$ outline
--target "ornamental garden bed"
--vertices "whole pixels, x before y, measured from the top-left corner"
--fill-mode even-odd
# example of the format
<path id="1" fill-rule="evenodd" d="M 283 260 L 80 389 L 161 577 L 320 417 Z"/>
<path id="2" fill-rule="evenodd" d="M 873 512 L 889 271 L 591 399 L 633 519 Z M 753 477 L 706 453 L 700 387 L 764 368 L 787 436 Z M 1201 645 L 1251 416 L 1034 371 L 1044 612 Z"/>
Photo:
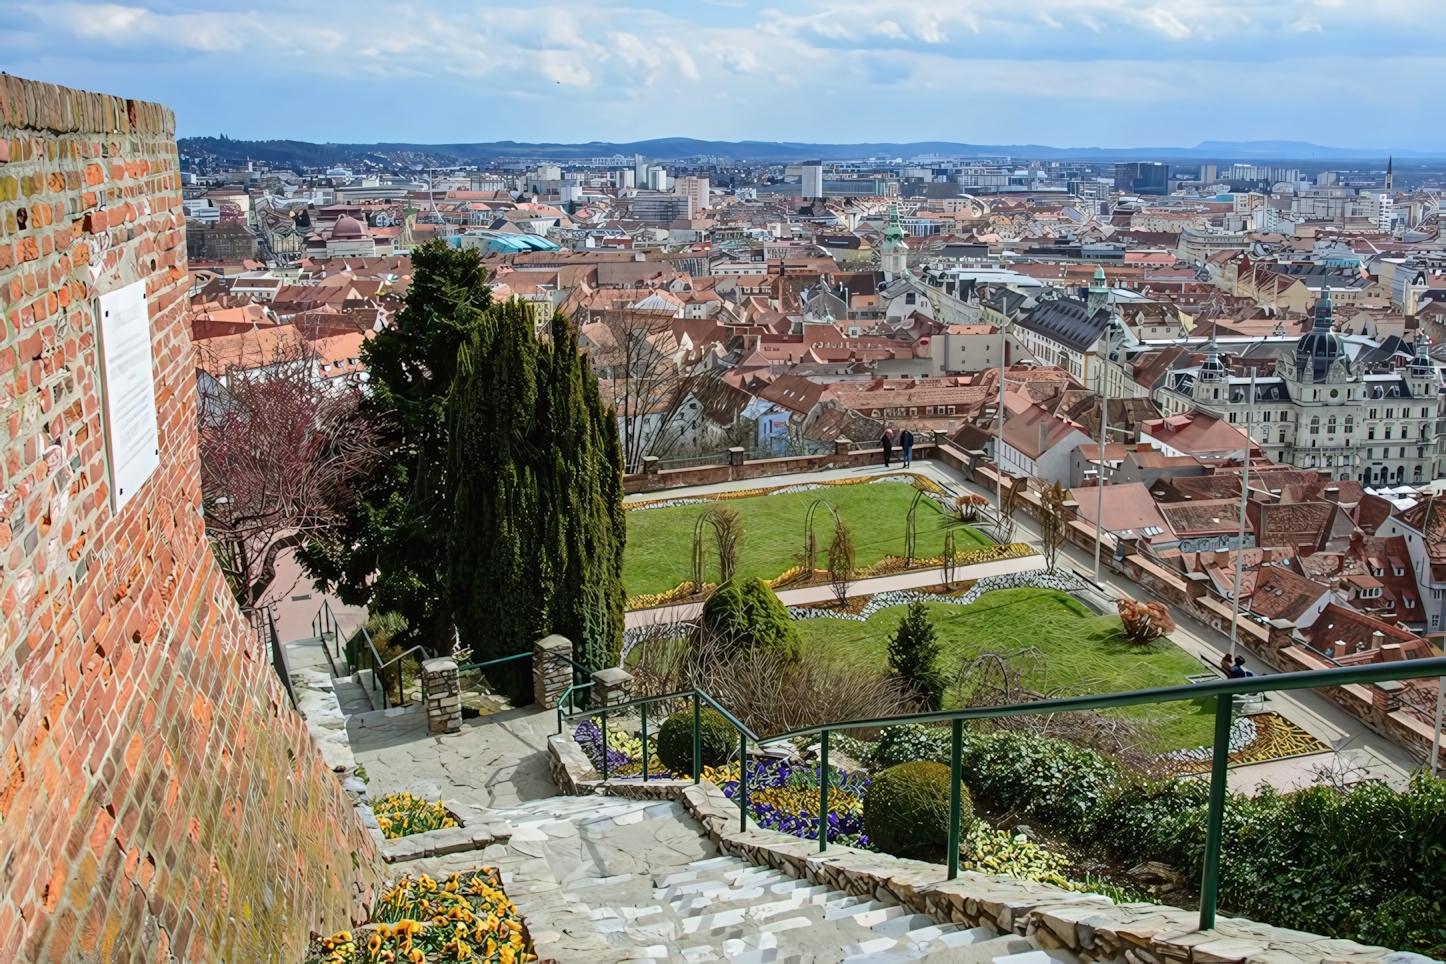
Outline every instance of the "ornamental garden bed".
<path id="1" fill-rule="evenodd" d="M 537 960 L 530 935 L 515 905 L 504 892 L 501 876 L 495 868 L 483 868 L 452 875 L 440 882 L 425 875 L 403 875 L 384 893 L 371 912 L 371 920 L 355 929 L 340 931 L 312 943 L 306 964 L 428 964 L 432 962 L 470 960 L 485 964 L 526 964 Z"/>
<path id="2" fill-rule="evenodd" d="M 773 580 L 798 567 L 809 505 L 821 498 L 831 503 L 853 530 L 857 567 L 868 570 L 896 556 L 895 572 L 907 555 L 905 543 L 906 516 L 922 486 L 928 497 L 920 500 L 916 513 L 915 559 L 935 558 L 943 553 L 946 524 L 955 518 L 935 500 L 942 498 L 922 476 L 885 476 L 886 481 L 849 480 L 852 484 L 786 486 L 749 492 L 628 504 L 628 538 L 624 557 L 623 582 L 630 597 L 660 597 L 674 592 L 691 577 L 694 528 L 700 515 L 717 504 L 725 504 L 739 514 L 745 535 L 738 554 L 737 575 Z M 989 547 L 994 543 L 974 527 L 955 523 L 951 527 L 957 552 Z M 815 532 L 821 561 L 834 526 L 826 510 L 816 515 Z M 704 581 L 717 579 L 717 561 L 710 544 Z M 646 602 L 651 606 L 679 599 L 665 598 Z"/>

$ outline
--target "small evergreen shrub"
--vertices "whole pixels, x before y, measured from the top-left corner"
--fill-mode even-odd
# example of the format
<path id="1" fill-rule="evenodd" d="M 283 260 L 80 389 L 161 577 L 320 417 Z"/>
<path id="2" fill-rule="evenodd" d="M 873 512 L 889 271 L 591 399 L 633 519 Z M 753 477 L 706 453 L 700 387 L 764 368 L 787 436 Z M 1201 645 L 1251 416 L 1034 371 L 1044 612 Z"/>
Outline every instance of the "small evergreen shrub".
<path id="1" fill-rule="evenodd" d="M 704 604 L 701 616 L 701 629 L 729 639 L 741 648 L 761 647 L 777 650 L 793 660 L 800 654 L 800 643 L 797 631 L 785 607 L 770 587 L 759 577 L 729 580 L 718 587 Z"/>
<path id="2" fill-rule="evenodd" d="M 657 752 L 659 760 L 673 773 L 691 773 L 693 761 L 693 712 L 691 707 L 671 715 L 659 729 L 657 739 Z M 701 748 L 701 766 L 720 766 L 726 762 L 737 746 L 738 734 L 732 724 L 721 714 L 705 706 L 700 712 Z"/>
<path id="3" fill-rule="evenodd" d="M 864 832 L 874 847 L 896 856 L 923 859 L 936 859 L 947 849 L 950 802 L 950 768 L 942 763 L 915 761 L 891 767 L 874 776 L 864 800 Z M 972 801 L 966 788 L 961 787 L 961 833 L 967 833 L 974 825 Z"/>
<path id="4" fill-rule="evenodd" d="M 941 649 L 927 605 L 920 600 L 910 603 L 895 632 L 889 639 L 887 652 L 889 668 L 901 679 L 912 695 L 925 709 L 934 710 L 941 706 L 945 683 L 943 676 L 936 666 Z"/>

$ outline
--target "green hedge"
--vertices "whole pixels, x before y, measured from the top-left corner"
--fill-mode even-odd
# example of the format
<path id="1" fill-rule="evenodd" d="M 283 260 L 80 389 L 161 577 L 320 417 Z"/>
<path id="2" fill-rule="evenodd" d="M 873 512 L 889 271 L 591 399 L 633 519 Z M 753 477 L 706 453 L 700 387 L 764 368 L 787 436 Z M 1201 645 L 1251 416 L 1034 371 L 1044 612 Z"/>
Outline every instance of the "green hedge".
<path id="1" fill-rule="evenodd" d="M 797 659 L 800 652 L 800 641 L 797 629 L 780 599 L 762 579 L 755 577 L 729 580 L 716 588 L 703 605 L 700 621 L 701 629 L 721 635 L 743 648 L 761 647 L 778 651 L 791 660 Z"/>
<path id="2" fill-rule="evenodd" d="M 1440 956 L 1446 948 L 1446 781 L 1416 773 L 1407 792 L 1368 782 L 1346 793 L 1321 786 L 1282 795 L 1265 787 L 1255 798 L 1232 793 L 1226 803 L 1220 889 L 1221 910 L 1285 927 Z M 966 735 L 962 756 L 964 777 L 977 798 L 995 808 L 1027 814 L 1082 846 L 1105 845 L 1120 861 L 1165 861 L 1198 882 L 1202 870 L 1208 787 L 1204 780 L 1148 780 L 1129 772 L 1099 754 L 1059 740 L 1042 739 L 1011 732 Z"/>

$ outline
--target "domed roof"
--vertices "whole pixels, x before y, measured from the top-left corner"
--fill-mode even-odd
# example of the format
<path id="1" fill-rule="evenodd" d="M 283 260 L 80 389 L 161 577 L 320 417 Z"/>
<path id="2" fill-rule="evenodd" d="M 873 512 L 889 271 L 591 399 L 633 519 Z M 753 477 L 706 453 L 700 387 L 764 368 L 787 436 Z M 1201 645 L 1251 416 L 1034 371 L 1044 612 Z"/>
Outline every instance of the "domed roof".
<path id="1" fill-rule="evenodd" d="M 1226 379 L 1228 370 L 1220 358 L 1219 347 L 1212 332 L 1211 340 L 1205 347 L 1204 358 L 1200 367 L 1200 378 L 1204 381 L 1214 381 Z"/>
<path id="2" fill-rule="evenodd" d="M 1301 382 L 1324 382 L 1332 364 L 1346 357 L 1346 346 L 1344 340 L 1332 330 L 1333 324 L 1332 305 L 1327 287 L 1315 306 L 1312 329 L 1300 338 L 1296 347 L 1296 377 Z"/>
<path id="3" fill-rule="evenodd" d="M 348 216 L 344 216 L 337 221 L 333 229 L 330 239 L 339 241 L 346 240 L 362 240 L 367 237 L 364 226 L 360 221 Z"/>

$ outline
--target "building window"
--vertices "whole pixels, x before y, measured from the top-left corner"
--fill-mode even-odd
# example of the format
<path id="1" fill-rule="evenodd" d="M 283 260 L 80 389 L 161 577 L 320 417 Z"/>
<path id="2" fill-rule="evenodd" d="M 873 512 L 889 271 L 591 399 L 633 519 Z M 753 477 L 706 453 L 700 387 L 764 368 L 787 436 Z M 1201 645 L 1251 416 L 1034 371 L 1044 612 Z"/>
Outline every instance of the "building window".
<path id="1" fill-rule="evenodd" d="M 1374 448 L 1368 448 L 1367 453 L 1367 460 L 1374 460 Z"/>
<path id="2" fill-rule="evenodd" d="M 1391 439 L 1392 435 L 1393 427 L 1387 424 L 1384 428 L 1384 433 L 1383 438 L 1387 440 Z"/>
<path id="3" fill-rule="evenodd" d="M 1387 408 L 1385 411 L 1385 418 L 1391 419 L 1395 417 L 1394 408 Z"/>
<path id="4" fill-rule="evenodd" d="M 1231 423 L 1237 423 L 1237 413 L 1233 411 L 1228 413 L 1228 421 Z"/>
<path id="5" fill-rule="evenodd" d="M 1327 424 L 1327 432 L 1328 436 L 1334 436 L 1337 432 L 1337 421 L 1336 416 L 1332 415 L 1328 417 Z"/>
<path id="6" fill-rule="evenodd" d="M 1344 433 L 1348 435 L 1353 432 L 1354 424 L 1353 416 L 1345 416 L 1344 425 Z"/>
<path id="7" fill-rule="evenodd" d="M 1429 417 L 1429 411 L 1428 407 L 1423 406 L 1420 411 L 1420 417 L 1425 418 Z"/>
<path id="8" fill-rule="evenodd" d="M 1433 630 L 1439 628 L 1440 620 L 1440 615 L 1433 614 L 1430 618 L 1430 625 Z"/>
<path id="9" fill-rule="evenodd" d="M 1415 609 L 1415 599 L 1408 597 L 1405 600 L 1407 610 L 1408 609 Z"/>
<path id="10" fill-rule="evenodd" d="M 1312 416 L 1309 425 L 1309 433 L 1312 435 L 1318 435 L 1320 431 L 1320 420 L 1319 416 Z"/>
<path id="11" fill-rule="evenodd" d="M 1446 597 L 1446 589 L 1436 588 L 1432 588 L 1432 600 L 1440 600 Z"/>
<path id="12" fill-rule="evenodd" d="M 1371 408 L 1368 413 L 1368 418 L 1373 419 L 1378 418 L 1378 409 L 1374 408 Z"/>
<path id="13" fill-rule="evenodd" d="M 1271 420 L 1271 411 L 1266 411 L 1262 413 L 1262 421 L 1268 424 Z"/>
<path id="14" fill-rule="evenodd" d="M 1278 440 L 1278 444 L 1282 444 L 1282 445 L 1286 443 L 1286 431 L 1283 427 L 1279 432 Z"/>

